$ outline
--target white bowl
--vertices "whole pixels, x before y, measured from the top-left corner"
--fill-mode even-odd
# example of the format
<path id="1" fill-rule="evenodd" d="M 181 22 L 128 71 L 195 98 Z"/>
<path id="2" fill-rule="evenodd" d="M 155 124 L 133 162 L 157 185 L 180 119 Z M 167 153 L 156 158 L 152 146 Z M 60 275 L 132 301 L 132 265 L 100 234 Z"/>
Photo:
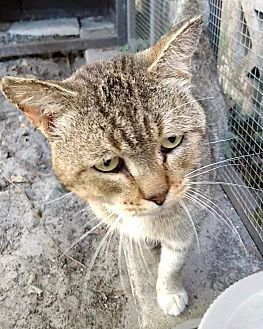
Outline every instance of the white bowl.
<path id="1" fill-rule="evenodd" d="M 263 329 L 263 271 L 251 275 L 237 282 L 225 290 L 211 305 L 206 312 L 200 323 L 198 329 Z"/>

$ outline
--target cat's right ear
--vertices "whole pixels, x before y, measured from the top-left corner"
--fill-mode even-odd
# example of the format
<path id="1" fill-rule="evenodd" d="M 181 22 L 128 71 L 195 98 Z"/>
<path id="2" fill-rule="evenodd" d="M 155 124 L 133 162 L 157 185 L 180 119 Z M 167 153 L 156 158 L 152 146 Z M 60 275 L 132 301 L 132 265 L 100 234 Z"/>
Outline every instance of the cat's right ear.
<path id="1" fill-rule="evenodd" d="M 167 35 L 163 36 L 157 44 L 143 52 L 143 55 L 147 62 L 148 71 L 154 71 L 160 73 L 161 76 L 169 78 L 178 78 L 187 80 L 187 79 L 191 78 L 191 62 L 193 55 L 197 48 L 202 30 L 202 17 L 198 16 L 186 22 L 182 22 L 173 28 Z"/>
<path id="2" fill-rule="evenodd" d="M 63 86 L 63 82 L 51 81 L 42 81 L 35 79 L 30 79 L 11 77 L 6 76 L 2 80 L 1 85 L 1 89 L 6 98 L 17 107 L 25 114 L 35 127 L 39 128 L 46 137 L 50 137 L 54 131 L 56 118 L 62 114 L 70 103 L 72 103 L 72 99 L 76 96 L 75 92 Z"/>

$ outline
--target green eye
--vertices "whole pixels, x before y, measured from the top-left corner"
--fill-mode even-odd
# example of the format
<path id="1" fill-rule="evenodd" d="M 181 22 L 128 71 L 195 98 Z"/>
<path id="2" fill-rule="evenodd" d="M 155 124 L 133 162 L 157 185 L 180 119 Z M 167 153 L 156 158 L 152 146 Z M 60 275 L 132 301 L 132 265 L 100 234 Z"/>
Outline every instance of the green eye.
<path id="1" fill-rule="evenodd" d="M 178 135 L 180 136 L 171 136 L 163 138 L 161 145 L 163 153 L 164 152 L 169 152 L 177 147 L 181 142 L 183 138 L 183 135 Z"/>
<path id="2" fill-rule="evenodd" d="M 114 157 L 114 158 L 106 160 L 105 159 L 103 160 L 99 163 L 94 166 L 98 171 L 105 172 L 112 172 L 118 168 L 120 164 L 120 158 L 118 157 Z"/>

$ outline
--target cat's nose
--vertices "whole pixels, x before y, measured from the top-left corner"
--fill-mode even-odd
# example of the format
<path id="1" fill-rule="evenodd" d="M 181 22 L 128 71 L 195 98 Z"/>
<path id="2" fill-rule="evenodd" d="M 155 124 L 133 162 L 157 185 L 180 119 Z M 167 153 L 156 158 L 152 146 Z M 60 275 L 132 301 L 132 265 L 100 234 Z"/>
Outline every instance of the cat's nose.
<path id="1" fill-rule="evenodd" d="M 165 202 L 166 197 L 168 193 L 168 189 L 167 191 L 154 195 L 148 198 L 146 198 L 146 200 L 151 201 L 155 203 L 160 206 Z"/>

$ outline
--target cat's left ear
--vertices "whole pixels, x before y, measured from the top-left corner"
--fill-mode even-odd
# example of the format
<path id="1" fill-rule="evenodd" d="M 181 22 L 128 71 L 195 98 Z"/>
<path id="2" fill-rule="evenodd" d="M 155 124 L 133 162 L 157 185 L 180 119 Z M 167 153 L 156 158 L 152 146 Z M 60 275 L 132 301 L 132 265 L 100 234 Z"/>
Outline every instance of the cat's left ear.
<path id="1" fill-rule="evenodd" d="M 2 80 L 1 85 L 2 91 L 7 99 L 17 107 L 25 114 L 35 127 L 39 128 L 46 137 L 50 137 L 54 130 L 56 118 L 57 118 L 61 115 L 69 108 L 76 93 L 63 85 L 63 82 L 51 81 L 43 81 L 35 79 L 29 79 L 5 76 Z"/>
<path id="2" fill-rule="evenodd" d="M 197 48 L 202 30 L 203 21 L 200 15 L 186 22 L 180 24 L 176 26 L 155 45 L 149 49 L 145 51 L 145 56 L 147 57 L 148 67 L 148 71 L 159 71 L 163 77 L 171 78 L 172 77 L 187 79 L 191 78 L 191 62 L 193 55 Z"/>

